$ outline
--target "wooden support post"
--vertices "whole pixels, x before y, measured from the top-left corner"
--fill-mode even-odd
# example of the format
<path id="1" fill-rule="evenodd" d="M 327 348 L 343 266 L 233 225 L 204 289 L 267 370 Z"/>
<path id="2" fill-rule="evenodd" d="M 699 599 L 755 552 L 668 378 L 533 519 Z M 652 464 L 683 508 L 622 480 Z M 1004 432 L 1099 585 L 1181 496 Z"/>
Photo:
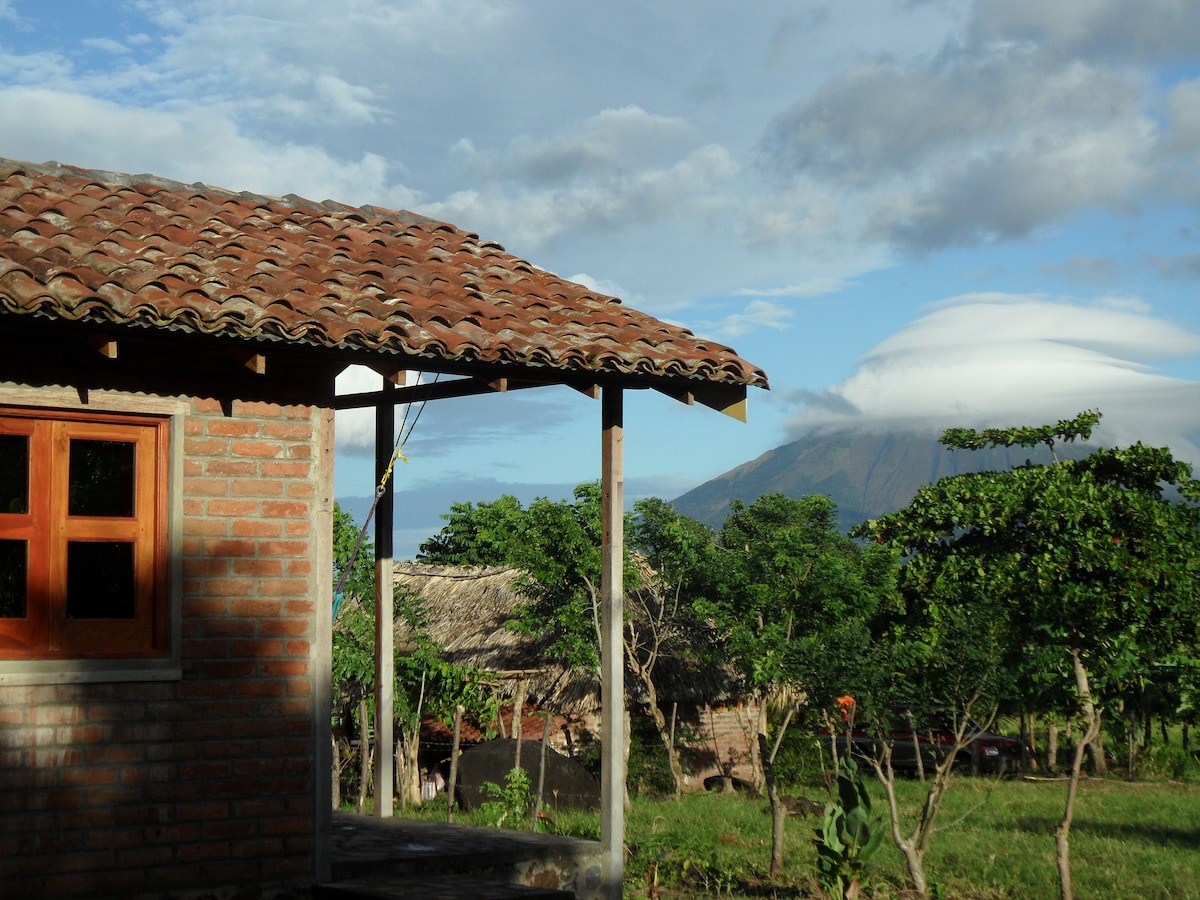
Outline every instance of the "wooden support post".
<path id="1" fill-rule="evenodd" d="M 376 580 L 375 693 L 376 746 L 375 761 L 375 814 L 379 817 L 393 816 L 394 754 L 393 713 L 394 699 L 393 551 L 394 478 L 388 477 L 375 514 L 375 576 Z M 394 445 L 395 409 L 391 401 L 384 399 L 376 407 L 375 438 L 376 486 L 382 481 L 391 461 Z M 390 381 L 384 380 L 384 395 L 395 389 Z"/>
<path id="2" fill-rule="evenodd" d="M 602 392 L 602 521 L 601 626 L 601 695 L 602 711 L 601 806 L 602 894 L 610 900 L 621 900 L 623 887 L 625 820 L 625 713 L 623 647 L 623 395 L 620 388 L 605 387 Z"/>

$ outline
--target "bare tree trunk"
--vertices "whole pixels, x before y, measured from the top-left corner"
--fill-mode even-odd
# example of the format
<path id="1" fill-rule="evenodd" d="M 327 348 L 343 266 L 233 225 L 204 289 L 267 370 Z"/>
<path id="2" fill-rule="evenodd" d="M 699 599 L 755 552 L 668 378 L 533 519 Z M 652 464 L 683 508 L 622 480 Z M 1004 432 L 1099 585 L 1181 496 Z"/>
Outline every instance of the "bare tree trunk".
<path id="1" fill-rule="evenodd" d="M 1102 714 L 1100 709 L 1094 707 L 1093 711 L 1096 721 L 1096 731 L 1088 743 L 1089 753 L 1092 761 L 1093 771 L 1097 777 L 1103 777 L 1107 775 L 1107 763 L 1103 745 L 1103 736 L 1101 716 Z"/>
<path id="2" fill-rule="evenodd" d="M 331 785 L 332 793 L 331 799 L 332 803 L 332 809 L 337 810 L 340 806 L 340 774 L 341 770 L 340 751 L 337 738 L 331 735 L 331 753 L 332 781 Z"/>
<path id="3" fill-rule="evenodd" d="M 628 768 L 631 749 L 631 715 L 629 709 L 624 709 L 624 746 L 623 750 L 624 758 L 624 771 L 628 773 Z M 623 805 L 626 813 L 632 810 L 632 803 L 628 786 L 628 778 L 627 775 L 622 786 L 623 796 Z"/>
<path id="4" fill-rule="evenodd" d="M 1069 857 L 1069 837 L 1084 754 L 1100 731 L 1099 717 L 1091 697 L 1087 670 L 1083 664 L 1078 649 L 1071 649 L 1072 661 L 1081 710 L 1086 722 L 1085 732 L 1075 746 L 1064 817 L 1055 830 L 1057 863 L 1060 879 L 1060 900 L 1074 900 Z"/>
<path id="5" fill-rule="evenodd" d="M 457 705 L 455 711 L 453 729 L 451 760 L 449 778 L 447 789 L 448 798 L 447 805 L 447 821 L 452 823 L 454 819 L 454 811 L 461 732 L 462 719 L 465 709 L 462 705 Z"/>
<path id="6" fill-rule="evenodd" d="M 395 747 L 393 768 L 396 781 L 396 793 L 399 797 L 401 814 L 406 813 L 409 800 L 409 794 L 407 788 L 409 781 L 409 769 L 407 761 L 408 757 L 406 750 L 408 736 L 402 729 Z M 419 794 L 415 803 L 419 804 L 420 800 Z"/>
<path id="7" fill-rule="evenodd" d="M 1136 774 L 1138 743 L 1138 711 L 1131 703 L 1126 714 L 1127 760 L 1127 780 L 1136 781 Z"/>
<path id="8" fill-rule="evenodd" d="M 911 733 L 914 753 L 919 781 L 924 784 L 926 780 L 924 762 L 917 726 L 910 711 L 905 714 Z"/>
<path id="9" fill-rule="evenodd" d="M 513 712 L 510 725 L 510 731 L 516 740 L 515 756 L 513 768 L 520 768 L 523 737 L 523 710 L 527 688 L 527 681 L 522 677 L 518 682 L 516 692 Z"/>
<path id="10" fill-rule="evenodd" d="M 400 809 L 407 809 L 409 804 L 421 806 L 421 770 L 420 765 L 421 743 L 421 725 L 419 721 L 416 727 L 401 732 L 401 738 L 396 747 L 396 778 L 400 779 Z"/>
<path id="11" fill-rule="evenodd" d="M 889 810 L 889 819 L 893 842 L 905 858 L 906 865 L 915 890 L 920 898 L 927 897 L 928 884 L 923 865 L 924 848 L 920 835 L 920 823 L 911 835 L 905 836 L 902 831 L 900 811 L 895 791 L 895 776 L 891 760 L 891 748 L 885 745 L 883 751 L 883 760 L 872 758 L 870 762 L 877 778 L 884 788 Z M 927 795 L 925 812 L 931 808 Z M 933 820 L 929 820 L 930 831 Z"/>
<path id="12" fill-rule="evenodd" d="M 530 830 L 536 831 L 538 820 L 541 814 L 544 792 L 548 743 L 549 739 L 551 714 L 546 710 L 544 720 L 543 735 L 541 743 L 537 786 L 534 805 L 531 813 Z"/>
<path id="13" fill-rule="evenodd" d="M 1057 717 L 1052 717 L 1048 724 L 1047 749 L 1047 771 L 1052 774 L 1057 773 L 1058 767 L 1057 762 L 1059 738 L 1059 728 Z"/>
<path id="14" fill-rule="evenodd" d="M 647 693 L 648 705 L 657 730 L 666 752 L 668 763 L 674 786 L 674 795 L 676 800 L 681 799 L 683 784 L 683 772 L 678 752 L 673 742 L 673 721 L 668 723 L 659 706 L 656 689 L 651 679 L 647 676 L 642 679 Z"/>
<path id="15" fill-rule="evenodd" d="M 762 761 L 772 820 L 772 843 L 769 876 L 773 881 L 779 876 L 783 861 L 786 815 L 786 808 L 779 797 L 773 765 L 774 754 L 768 752 L 766 733 L 760 732 L 757 737 L 759 754 Z"/>
<path id="16" fill-rule="evenodd" d="M 1036 720 L 1034 712 L 1026 710 L 1021 716 L 1022 744 L 1021 750 L 1022 756 L 1022 769 L 1028 771 L 1036 765 L 1037 753 Z"/>
<path id="17" fill-rule="evenodd" d="M 372 778 L 371 759 L 369 733 L 369 705 L 365 697 L 360 700 L 360 727 L 359 732 L 360 776 L 360 785 L 357 808 L 359 814 L 365 814 L 367 794 Z"/>
<path id="18" fill-rule="evenodd" d="M 761 790 L 765 785 L 765 775 L 764 768 L 766 760 L 760 753 L 757 740 L 749 740 L 752 759 L 752 769 L 755 788 Z M 765 695 L 758 695 L 757 726 L 753 735 L 768 733 L 768 706 Z"/>
<path id="19" fill-rule="evenodd" d="M 1081 695 L 1080 702 L 1084 714 L 1086 735 L 1082 740 L 1092 761 L 1092 771 L 1098 777 L 1104 777 L 1107 773 L 1107 768 L 1103 745 L 1101 711 L 1097 708 L 1089 695 L 1085 696 Z M 1079 684 L 1078 673 L 1076 673 L 1077 689 Z M 1086 686 L 1087 673 L 1085 668 L 1084 677 Z M 1083 665 L 1080 659 L 1079 664 Z M 1094 720 L 1094 730 L 1092 726 Z"/>

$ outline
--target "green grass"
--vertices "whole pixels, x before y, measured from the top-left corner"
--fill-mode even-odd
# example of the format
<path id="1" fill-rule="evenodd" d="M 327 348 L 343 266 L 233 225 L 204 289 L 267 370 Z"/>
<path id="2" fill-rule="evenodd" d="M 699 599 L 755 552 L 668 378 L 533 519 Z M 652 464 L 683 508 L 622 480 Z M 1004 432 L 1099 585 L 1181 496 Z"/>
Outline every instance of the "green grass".
<path id="1" fill-rule="evenodd" d="M 627 898 L 681 898 L 710 895 L 738 898 L 816 897 L 814 852 L 809 841 L 818 819 L 794 817 L 788 819 L 784 871 L 775 882 L 769 881 L 770 819 L 764 798 L 697 793 L 680 801 L 636 798 L 627 819 Z M 1165 900 L 1200 900 L 1200 784 L 1083 779 L 1071 836 L 1072 871 L 1077 896 L 1084 898 L 1161 898 Z M 926 861 L 927 876 L 944 898 L 980 900 L 1054 900 L 1059 897 L 1053 831 L 1064 810 L 1066 783 L 959 778 L 949 791 Z M 879 898 L 902 897 L 909 883 L 901 854 L 889 841 L 881 851 L 865 896 Z M 596 838 L 599 830 L 597 815 L 559 811 L 554 821 L 558 832 Z M 924 797 L 924 785 L 914 780 L 901 780 L 896 789 L 906 812 L 914 815 Z M 445 821 L 445 806 L 440 803 L 408 814 Z M 887 816 L 881 789 L 871 781 L 876 813 Z M 798 792 L 823 803 L 823 790 L 813 787 Z M 458 813 L 456 822 L 485 824 L 474 814 Z"/>

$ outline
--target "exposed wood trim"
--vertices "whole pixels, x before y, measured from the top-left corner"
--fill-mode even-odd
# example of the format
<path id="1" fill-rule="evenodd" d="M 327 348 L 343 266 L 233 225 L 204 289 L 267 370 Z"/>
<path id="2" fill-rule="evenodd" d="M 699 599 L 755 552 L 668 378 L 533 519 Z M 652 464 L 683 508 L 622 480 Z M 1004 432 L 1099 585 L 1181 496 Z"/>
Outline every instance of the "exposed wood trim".
<path id="1" fill-rule="evenodd" d="M 623 619 L 623 561 L 624 539 L 623 491 L 624 487 L 623 438 L 623 393 L 620 387 L 606 387 L 602 395 L 602 472 L 601 476 L 602 520 L 601 625 L 601 807 L 602 895 L 611 900 L 620 900 L 623 894 L 625 820 L 624 809 L 626 772 L 625 765 L 625 719 Z"/>
<path id="2" fill-rule="evenodd" d="M 571 384 L 569 386 L 593 400 L 599 399 L 601 391 L 600 385 L 595 383 L 588 384 Z"/>
<path id="3" fill-rule="evenodd" d="M 406 383 L 408 366 L 383 360 L 373 360 L 364 364 L 380 375 L 388 382 L 403 387 Z"/>
<path id="4" fill-rule="evenodd" d="M 310 583 L 317 599 L 314 621 L 314 636 L 309 649 L 310 676 L 313 686 L 313 744 L 315 795 L 312 801 L 315 842 L 313 862 L 314 883 L 322 884 L 331 880 L 332 805 L 331 698 L 333 581 L 323 573 L 332 572 L 333 558 L 332 540 L 313 540 L 314 565 Z M 332 534 L 334 496 L 334 412 L 324 409 L 313 413 L 314 428 L 315 476 L 317 491 L 314 501 L 314 517 L 321 534 Z M 182 485 L 182 471 L 177 482 Z"/>
<path id="5" fill-rule="evenodd" d="M 247 369 L 257 375 L 266 375 L 266 357 L 262 354 L 255 353 L 248 356 L 244 364 Z"/>
<path id="6" fill-rule="evenodd" d="M 694 405 L 696 398 L 695 392 L 689 389 L 661 388 L 658 390 L 665 395 L 682 403 L 689 406 Z"/>
<path id="7" fill-rule="evenodd" d="M 118 345 L 117 340 L 107 335 L 97 334 L 84 335 L 84 341 L 102 356 L 108 359 L 114 359 L 118 358 Z"/>
<path id="8" fill-rule="evenodd" d="M 694 390 L 694 397 L 695 401 L 742 422 L 747 422 L 747 391 L 745 385 L 712 385 L 697 386 Z"/>
<path id="9" fill-rule="evenodd" d="M 505 392 L 547 386 L 558 382 L 517 381 L 506 376 L 485 381 L 475 378 L 464 378 L 413 385 L 388 392 L 365 392 L 335 396 L 333 403 L 335 409 L 350 409 L 376 406 L 385 400 L 394 404 L 401 404 L 479 395 L 488 393 Z"/>

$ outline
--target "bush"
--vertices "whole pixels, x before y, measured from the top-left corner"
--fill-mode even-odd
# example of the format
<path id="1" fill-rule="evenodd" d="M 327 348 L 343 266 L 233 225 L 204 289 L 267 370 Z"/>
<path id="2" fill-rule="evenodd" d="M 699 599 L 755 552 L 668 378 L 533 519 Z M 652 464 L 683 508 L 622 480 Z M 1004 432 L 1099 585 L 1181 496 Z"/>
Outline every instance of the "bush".
<path id="1" fill-rule="evenodd" d="M 1144 754 L 1140 766 L 1139 775 L 1149 778 L 1165 778 L 1175 780 L 1183 780 L 1200 776 L 1200 763 L 1195 752 L 1189 752 L 1178 744 L 1160 743 L 1153 744 Z"/>
<path id="2" fill-rule="evenodd" d="M 781 794 L 802 786 L 823 786 L 821 751 L 813 728 L 805 724 L 792 723 L 779 746 L 774 765 L 776 778 L 779 784 Z M 830 760 L 825 760 L 827 766 Z"/>
<path id="3" fill-rule="evenodd" d="M 630 751 L 627 782 L 631 792 L 639 796 L 664 796 L 674 794 L 674 785 L 664 747 L 652 719 L 648 716 L 631 716 Z"/>

